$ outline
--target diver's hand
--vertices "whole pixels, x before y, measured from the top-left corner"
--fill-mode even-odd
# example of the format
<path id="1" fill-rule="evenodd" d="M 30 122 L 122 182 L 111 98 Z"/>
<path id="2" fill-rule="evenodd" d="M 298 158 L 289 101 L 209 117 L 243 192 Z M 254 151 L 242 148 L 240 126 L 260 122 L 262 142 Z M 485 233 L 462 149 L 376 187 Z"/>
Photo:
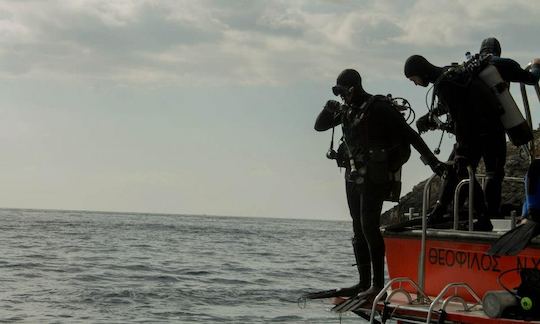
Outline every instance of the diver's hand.
<path id="1" fill-rule="evenodd" d="M 452 167 L 446 163 L 442 163 L 444 162 L 437 161 L 437 162 L 431 164 L 430 166 L 433 172 L 439 176 L 440 177 L 442 177 L 446 175 Z"/>
<path id="2" fill-rule="evenodd" d="M 424 133 L 430 130 L 436 129 L 436 125 L 432 120 L 430 117 L 429 113 L 419 118 L 416 123 L 416 126 L 420 134 Z"/>
<path id="3" fill-rule="evenodd" d="M 335 100 L 328 100 L 325 105 L 323 109 L 331 113 L 335 113 L 339 111 L 341 106 L 341 103 Z"/>
<path id="4" fill-rule="evenodd" d="M 464 174 L 462 175 L 468 174 L 467 167 L 471 165 L 471 164 L 468 158 L 465 156 L 460 155 L 456 155 L 454 158 L 454 163 L 455 169 L 458 173 L 459 174 Z"/>

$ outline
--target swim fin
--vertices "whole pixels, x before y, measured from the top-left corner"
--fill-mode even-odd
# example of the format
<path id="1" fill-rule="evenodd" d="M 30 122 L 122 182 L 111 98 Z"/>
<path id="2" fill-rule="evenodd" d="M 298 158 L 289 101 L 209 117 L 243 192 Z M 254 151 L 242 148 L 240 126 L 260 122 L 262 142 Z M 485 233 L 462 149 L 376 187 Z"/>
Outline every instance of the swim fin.
<path id="1" fill-rule="evenodd" d="M 352 308 L 357 305 L 358 302 L 361 302 L 355 298 L 357 297 L 353 297 L 353 298 L 348 299 L 341 303 L 335 306 L 331 309 L 332 312 L 339 313 L 344 313 L 348 311 Z"/>
<path id="2" fill-rule="evenodd" d="M 309 293 L 307 293 L 301 297 L 307 299 L 320 299 L 338 297 L 351 297 L 356 295 L 362 290 L 358 284 L 353 286 L 345 288 L 340 288 L 320 291 Z"/>
<path id="3" fill-rule="evenodd" d="M 338 313 L 343 313 L 349 311 L 355 311 L 359 309 L 364 306 L 368 305 L 374 302 L 375 297 L 380 293 L 381 289 L 373 286 L 367 290 L 360 293 L 354 297 L 332 308 L 332 311 Z M 386 299 L 386 293 L 382 295 L 382 299 Z"/>
<path id="4" fill-rule="evenodd" d="M 340 289 L 332 289 L 328 290 L 325 290 L 308 293 L 304 294 L 302 297 L 302 298 L 307 299 L 319 299 L 328 298 L 337 297 L 337 291 Z"/>
<path id="5" fill-rule="evenodd" d="M 493 244 L 487 252 L 488 255 L 507 255 L 512 256 L 516 255 L 528 245 L 532 238 L 540 234 L 540 224 L 529 219 L 527 222 L 509 231 L 503 235 L 496 241 Z"/>

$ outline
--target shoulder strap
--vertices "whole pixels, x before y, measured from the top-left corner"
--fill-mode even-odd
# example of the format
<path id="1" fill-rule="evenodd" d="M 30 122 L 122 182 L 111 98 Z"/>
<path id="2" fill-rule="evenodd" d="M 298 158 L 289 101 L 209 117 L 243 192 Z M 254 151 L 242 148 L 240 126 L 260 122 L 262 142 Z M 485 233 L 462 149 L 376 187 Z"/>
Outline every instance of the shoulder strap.
<path id="1" fill-rule="evenodd" d="M 373 95 L 360 106 L 360 110 L 363 110 L 366 115 L 368 114 L 369 110 L 374 102 L 379 101 L 383 101 L 390 102 L 386 96 L 382 95 Z"/>

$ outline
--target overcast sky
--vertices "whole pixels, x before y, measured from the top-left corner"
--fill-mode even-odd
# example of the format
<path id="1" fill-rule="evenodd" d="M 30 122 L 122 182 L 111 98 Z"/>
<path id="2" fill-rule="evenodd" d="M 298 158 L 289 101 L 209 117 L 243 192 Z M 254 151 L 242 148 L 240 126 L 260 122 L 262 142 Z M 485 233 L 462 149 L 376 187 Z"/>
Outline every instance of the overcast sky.
<path id="1" fill-rule="evenodd" d="M 93 0 L 23 1 L 0 1 L 0 207 L 71 209 L 297 218 L 348 219 L 342 173 L 324 156 L 330 142 L 330 132 L 316 133 L 313 128 L 315 118 L 328 98 L 334 99 L 330 89 L 340 71 L 348 67 L 360 70 L 366 91 L 409 98 L 418 116 L 426 113 L 425 88 L 416 87 L 403 77 L 403 63 L 410 54 L 422 54 L 438 66 L 463 61 L 465 51 L 477 52 L 482 39 L 493 35 L 502 42 L 503 54 L 524 65 L 539 55 L 540 8 L 536 2 L 499 0 L 479 1 L 344 1 L 254 1 L 197 1 Z M 404 170 L 404 193 L 431 173 L 414 154 Z M 423 137 L 434 149 L 441 133 L 437 132 Z M 446 137 L 443 159 L 454 139 Z M 517 86 L 512 87 L 517 102 L 522 102 Z M 533 115 L 537 125 L 540 114 Z"/>

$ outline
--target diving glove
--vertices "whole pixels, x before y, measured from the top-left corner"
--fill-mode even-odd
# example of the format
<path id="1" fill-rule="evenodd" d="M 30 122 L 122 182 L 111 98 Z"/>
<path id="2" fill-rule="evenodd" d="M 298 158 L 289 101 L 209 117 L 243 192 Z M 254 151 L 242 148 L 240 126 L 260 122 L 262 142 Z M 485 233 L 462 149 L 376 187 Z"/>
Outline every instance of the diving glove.
<path id="1" fill-rule="evenodd" d="M 429 113 L 423 116 L 422 116 L 417 120 L 416 125 L 419 133 L 421 134 L 427 132 L 427 131 L 436 129 L 437 125 L 438 124 L 434 123 Z"/>
<path id="2" fill-rule="evenodd" d="M 438 161 L 437 163 L 430 165 L 430 167 L 434 173 L 441 177 L 445 176 L 452 167 L 446 163 L 445 163 Z"/>
<path id="3" fill-rule="evenodd" d="M 325 105 L 323 109 L 331 113 L 335 113 L 339 111 L 341 106 L 341 103 L 335 100 L 328 100 Z"/>

